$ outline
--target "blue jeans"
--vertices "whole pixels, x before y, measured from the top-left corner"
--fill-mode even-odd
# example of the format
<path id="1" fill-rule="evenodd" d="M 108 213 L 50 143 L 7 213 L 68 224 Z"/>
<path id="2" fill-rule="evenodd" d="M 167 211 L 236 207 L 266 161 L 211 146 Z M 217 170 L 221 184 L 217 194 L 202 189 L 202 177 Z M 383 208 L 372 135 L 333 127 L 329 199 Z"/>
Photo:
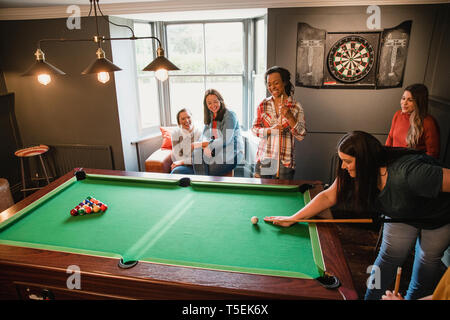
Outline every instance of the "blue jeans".
<path id="1" fill-rule="evenodd" d="M 218 176 L 222 176 L 232 171 L 237 165 L 237 155 L 231 163 L 222 163 L 218 164 L 214 162 L 208 164 L 203 157 L 203 149 L 194 149 L 193 156 L 192 155 L 193 162 L 194 174 L 199 175 Z"/>
<path id="2" fill-rule="evenodd" d="M 369 281 L 376 286 L 377 282 L 376 278 L 377 272 L 380 276 L 379 281 L 379 288 L 368 288 L 365 295 L 366 300 L 380 299 L 387 289 L 393 291 L 393 283 L 395 279 L 397 267 L 402 266 L 415 244 L 415 254 L 411 278 L 405 299 L 415 300 L 432 294 L 444 271 L 441 259 L 450 242 L 450 223 L 444 226 L 433 230 L 420 229 L 403 223 L 384 223 L 383 238 L 379 253 L 374 263 Z"/>
<path id="3" fill-rule="evenodd" d="M 237 165 L 236 163 L 232 164 L 217 164 L 213 163 L 211 164 L 201 163 L 203 164 L 194 165 L 194 171 L 196 175 L 201 175 L 218 176 L 222 176 L 232 171 Z"/>
<path id="4" fill-rule="evenodd" d="M 279 179 L 290 180 L 294 180 L 295 170 L 296 169 L 284 167 L 282 164 L 280 167 L 278 180 Z M 277 179 L 276 174 L 276 173 L 272 175 L 262 175 L 261 172 L 261 168 L 264 167 L 269 168 L 270 164 L 265 165 L 260 162 L 257 162 L 255 166 L 255 177 L 263 178 L 268 179 Z"/>
<path id="5" fill-rule="evenodd" d="M 174 168 L 171 172 L 171 174 L 194 174 L 194 171 L 192 166 L 190 165 L 182 165 Z"/>

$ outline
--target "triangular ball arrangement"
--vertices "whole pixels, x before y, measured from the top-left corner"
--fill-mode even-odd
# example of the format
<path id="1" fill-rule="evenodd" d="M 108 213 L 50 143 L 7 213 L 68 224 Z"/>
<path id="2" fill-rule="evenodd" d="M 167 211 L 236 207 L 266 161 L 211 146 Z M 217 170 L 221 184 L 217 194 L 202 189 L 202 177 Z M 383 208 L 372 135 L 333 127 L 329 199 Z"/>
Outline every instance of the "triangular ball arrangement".
<path id="1" fill-rule="evenodd" d="M 102 212 L 102 213 L 106 211 L 108 207 L 106 204 L 90 196 L 89 195 L 86 199 L 81 202 L 73 209 L 69 213 L 73 216 L 97 213 Z"/>

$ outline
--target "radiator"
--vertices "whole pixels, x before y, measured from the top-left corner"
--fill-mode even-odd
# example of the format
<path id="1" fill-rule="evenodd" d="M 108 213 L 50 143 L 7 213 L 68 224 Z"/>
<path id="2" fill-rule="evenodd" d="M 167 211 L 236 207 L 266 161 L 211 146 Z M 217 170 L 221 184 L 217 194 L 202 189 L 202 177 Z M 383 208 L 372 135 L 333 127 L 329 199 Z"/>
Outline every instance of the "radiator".
<path id="1" fill-rule="evenodd" d="M 50 149 L 47 156 L 47 163 L 51 172 L 57 177 L 61 176 L 66 173 L 77 167 L 100 169 L 114 169 L 114 162 L 113 160 L 111 146 L 101 145 L 91 145 L 73 144 L 71 145 L 49 145 Z"/>

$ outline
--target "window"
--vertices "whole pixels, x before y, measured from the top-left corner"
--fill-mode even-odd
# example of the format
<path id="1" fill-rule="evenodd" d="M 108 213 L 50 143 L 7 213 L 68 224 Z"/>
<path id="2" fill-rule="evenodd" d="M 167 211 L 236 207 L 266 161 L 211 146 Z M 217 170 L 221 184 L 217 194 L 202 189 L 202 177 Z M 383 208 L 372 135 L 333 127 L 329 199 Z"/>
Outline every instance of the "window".
<path id="1" fill-rule="evenodd" d="M 154 57 L 154 46 L 153 41 L 149 39 L 150 40 L 143 40 L 135 41 L 135 49 L 137 73 L 140 122 L 141 129 L 147 128 L 160 125 L 161 121 L 160 117 L 158 91 L 158 84 L 153 72 L 148 72 L 142 71 L 153 58 L 149 59 L 149 57 Z M 154 36 L 151 23 L 134 22 L 134 31 L 136 36 Z"/>
<path id="2" fill-rule="evenodd" d="M 255 106 L 267 95 L 263 76 L 266 66 L 265 18 L 236 20 L 188 22 L 134 22 L 134 29 L 136 36 L 156 35 L 162 42 L 168 59 L 181 69 L 177 71 L 169 71 L 169 80 L 163 83 L 156 80 L 154 73 L 141 71 L 155 55 L 156 41 L 135 41 L 140 122 L 142 131 L 164 125 L 176 125 L 176 113 L 183 108 L 189 108 L 193 114 L 193 120 L 199 127 L 203 127 L 203 96 L 206 89 L 215 88 L 223 95 L 227 107 L 236 113 L 242 127 L 246 130 L 253 121 Z"/>
<path id="3" fill-rule="evenodd" d="M 254 43 L 255 49 L 255 64 L 252 84 L 253 82 L 253 114 L 251 114 L 253 119 L 256 115 L 256 110 L 258 106 L 261 102 L 266 96 L 266 87 L 265 83 L 264 74 L 266 70 L 266 36 L 265 19 L 258 19 L 255 24 L 255 45 Z"/>
<path id="4" fill-rule="evenodd" d="M 244 41 L 243 22 L 223 22 L 219 23 L 170 24 L 166 26 L 168 58 L 182 70 L 170 72 L 169 83 L 171 114 L 171 122 L 176 124 L 176 112 L 182 108 L 189 108 L 193 114 L 193 120 L 198 123 L 203 123 L 203 96 L 206 89 L 213 88 L 218 90 L 222 94 L 228 108 L 236 113 L 241 124 L 242 123 L 244 63 Z"/>

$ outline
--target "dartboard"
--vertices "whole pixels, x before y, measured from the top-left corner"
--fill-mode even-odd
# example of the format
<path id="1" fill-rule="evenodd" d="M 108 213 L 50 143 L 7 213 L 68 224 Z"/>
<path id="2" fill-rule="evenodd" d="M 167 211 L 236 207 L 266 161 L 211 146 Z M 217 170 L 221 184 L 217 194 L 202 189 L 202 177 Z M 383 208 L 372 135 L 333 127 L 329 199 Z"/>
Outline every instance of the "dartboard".
<path id="1" fill-rule="evenodd" d="M 364 38 L 360 36 L 353 35 L 351 36 L 347 36 L 337 41 L 331 48 L 328 55 L 328 66 L 330 72 L 336 79 L 346 83 L 351 83 L 359 81 L 365 77 L 369 73 L 373 66 L 374 62 L 374 50 L 371 44 Z"/>

